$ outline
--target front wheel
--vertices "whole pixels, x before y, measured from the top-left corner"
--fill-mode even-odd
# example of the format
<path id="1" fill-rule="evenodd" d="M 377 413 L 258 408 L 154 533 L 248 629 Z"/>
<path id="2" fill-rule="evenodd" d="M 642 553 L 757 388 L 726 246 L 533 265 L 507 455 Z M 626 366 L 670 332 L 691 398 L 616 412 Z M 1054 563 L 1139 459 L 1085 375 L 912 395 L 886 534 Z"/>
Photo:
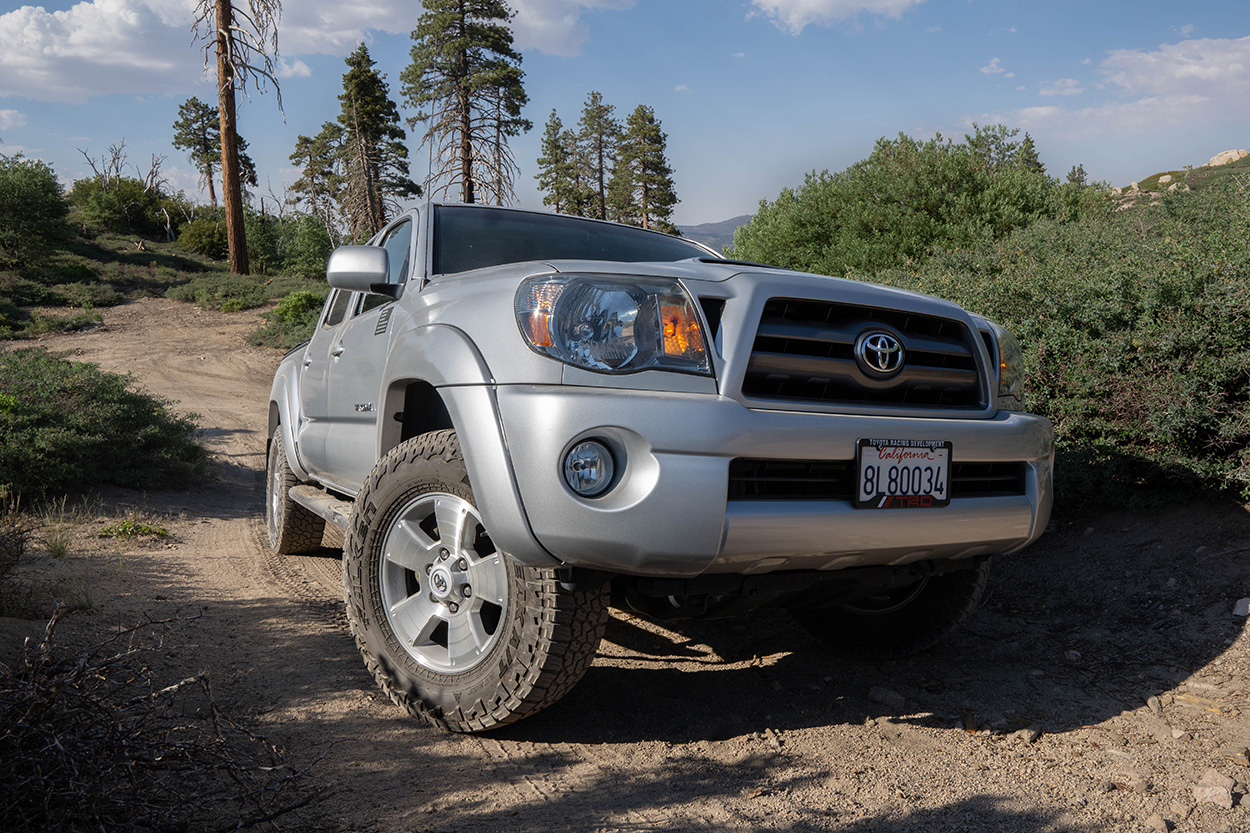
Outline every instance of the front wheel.
<path id="1" fill-rule="evenodd" d="M 833 607 L 807 607 L 790 610 L 791 616 L 809 633 L 827 646 L 839 652 L 875 658 L 902 657 L 929 649 L 954 632 L 978 606 L 988 578 L 991 559 L 984 557 L 969 563 L 966 568 L 924 577 L 908 585 L 888 589 Z"/>
<path id="2" fill-rule="evenodd" d="M 558 701 L 583 676 L 594 656 L 606 625 L 606 588 L 568 590 L 560 585 L 553 570 L 528 567 L 514 562 L 494 545 L 478 511 L 454 431 L 436 431 L 399 444 L 376 465 L 357 498 L 344 548 L 344 582 L 348 620 L 367 667 L 392 700 L 429 723 L 455 731 L 477 732 L 514 722 Z"/>

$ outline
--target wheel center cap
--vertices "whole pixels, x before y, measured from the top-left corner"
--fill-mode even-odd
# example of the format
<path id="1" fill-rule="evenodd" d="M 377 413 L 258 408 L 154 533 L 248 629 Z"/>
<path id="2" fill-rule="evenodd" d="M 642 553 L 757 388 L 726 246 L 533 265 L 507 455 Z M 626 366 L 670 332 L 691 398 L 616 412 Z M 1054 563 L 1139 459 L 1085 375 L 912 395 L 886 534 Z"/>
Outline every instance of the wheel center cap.
<path id="1" fill-rule="evenodd" d="M 440 567 L 435 567 L 430 574 L 430 591 L 438 600 L 445 600 L 451 597 L 453 587 L 453 583 L 451 573 L 446 568 Z"/>

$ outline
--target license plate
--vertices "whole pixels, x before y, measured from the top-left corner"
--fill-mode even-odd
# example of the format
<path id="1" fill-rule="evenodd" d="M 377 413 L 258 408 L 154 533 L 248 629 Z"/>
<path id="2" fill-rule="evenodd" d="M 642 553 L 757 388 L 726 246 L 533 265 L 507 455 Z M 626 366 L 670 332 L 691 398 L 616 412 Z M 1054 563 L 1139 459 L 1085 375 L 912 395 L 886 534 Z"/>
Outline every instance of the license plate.
<path id="1" fill-rule="evenodd" d="M 857 463 L 858 492 L 855 504 L 857 508 L 873 509 L 938 507 L 949 504 L 949 475 L 952 444 L 948 441 L 892 439 L 861 439 L 858 444 Z"/>

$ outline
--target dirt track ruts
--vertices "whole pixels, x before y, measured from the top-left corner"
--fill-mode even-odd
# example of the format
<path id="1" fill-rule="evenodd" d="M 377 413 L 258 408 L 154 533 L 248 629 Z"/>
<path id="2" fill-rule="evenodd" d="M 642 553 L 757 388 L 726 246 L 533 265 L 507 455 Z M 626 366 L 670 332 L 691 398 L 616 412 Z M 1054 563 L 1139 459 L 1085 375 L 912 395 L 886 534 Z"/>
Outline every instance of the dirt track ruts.
<path id="1" fill-rule="evenodd" d="M 1194 802 L 1192 787 L 1209 767 L 1233 778 L 1243 795 L 1250 769 L 1225 756 L 1229 747 L 1250 745 L 1250 650 L 1233 602 L 1249 594 L 1250 514 L 1237 505 L 1195 507 L 1154 517 L 1120 513 L 1078 523 L 1062 518 L 1037 547 L 997 561 L 988 601 L 951 643 L 910 662 L 872 663 L 837 659 L 821 651 L 780 613 L 662 628 L 615 612 L 595 665 L 568 699 L 535 718 L 486 737 L 448 736 L 416 723 L 376 692 L 345 629 L 333 544 L 320 556 L 280 560 L 265 551 L 262 510 L 266 399 L 278 351 L 249 347 L 242 338 L 257 324 L 254 313 L 221 314 L 162 299 L 146 299 L 106 311 L 104 329 L 44 339 L 45 346 L 134 375 L 147 388 L 198 414 L 214 458 L 209 477 L 188 491 L 127 498 L 175 518 L 173 547 L 128 555 L 122 593 L 90 614 L 104 625 L 140 611 L 204 611 L 171 632 L 170 672 L 209 669 L 222 705 L 248 718 L 298 760 L 322 758 L 311 773 L 326 789 L 305 820 L 347 830 L 511 831 L 538 830 L 1143 830 L 1156 813 L 1178 830 L 1250 831 L 1250 800 L 1229 810 Z M 1145 705 L 1149 695 L 1160 695 L 1158 714 Z"/>

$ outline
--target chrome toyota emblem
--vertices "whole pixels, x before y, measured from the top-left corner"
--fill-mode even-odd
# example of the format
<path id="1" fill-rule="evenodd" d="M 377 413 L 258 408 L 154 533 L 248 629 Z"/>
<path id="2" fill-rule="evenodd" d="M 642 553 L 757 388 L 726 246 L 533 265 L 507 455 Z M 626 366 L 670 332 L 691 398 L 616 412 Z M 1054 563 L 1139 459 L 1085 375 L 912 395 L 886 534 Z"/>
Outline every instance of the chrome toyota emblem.
<path id="1" fill-rule="evenodd" d="M 888 378 L 897 374 L 903 368 L 905 353 L 901 341 L 893 334 L 879 330 L 871 330 L 859 335 L 855 347 L 855 358 L 860 367 L 869 375 L 879 378 Z"/>

